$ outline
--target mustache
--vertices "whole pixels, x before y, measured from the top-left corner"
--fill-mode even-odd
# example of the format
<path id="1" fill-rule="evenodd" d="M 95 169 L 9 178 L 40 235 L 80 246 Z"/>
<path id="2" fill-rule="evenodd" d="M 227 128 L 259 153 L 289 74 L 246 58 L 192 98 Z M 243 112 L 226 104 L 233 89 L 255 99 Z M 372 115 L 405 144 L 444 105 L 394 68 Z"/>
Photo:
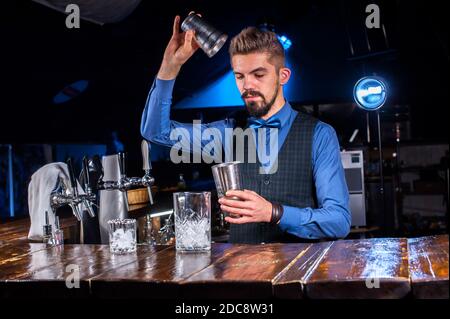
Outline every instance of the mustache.
<path id="1" fill-rule="evenodd" d="M 244 91 L 241 96 L 243 99 L 249 97 L 254 97 L 259 96 L 263 98 L 265 97 L 260 92 L 253 90 L 246 90 L 248 91 Z"/>

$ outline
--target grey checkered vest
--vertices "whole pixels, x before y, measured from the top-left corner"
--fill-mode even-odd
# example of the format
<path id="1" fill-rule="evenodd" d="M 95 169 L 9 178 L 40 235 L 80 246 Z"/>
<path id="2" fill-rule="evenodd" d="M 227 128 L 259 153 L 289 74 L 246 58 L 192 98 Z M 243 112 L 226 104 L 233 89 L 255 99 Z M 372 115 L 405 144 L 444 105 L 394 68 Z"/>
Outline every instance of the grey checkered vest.
<path id="1" fill-rule="evenodd" d="M 273 174 L 260 174 L 259 167 L 261 163 L 248 163 L 247 158 L 242 165 L 242 179 L 244 188 L 254 191 L 269 201 L 274 201 L 285 205 L 299 207 L 316 207 L 315 192 L 312 173 L 312 143 L 314 130 L 318 120 L 299 111 L 278 154 L 278 170 Z M 276 242 L 299 242 L 303 240 L 291 234 L 281 231 L 278 225 L 272 225 L 268 223 L 250 223 L 246 224 L 230 224 L 230 242 L 254 244 Z M 246 143 L 254 143 L 253 139 L 249 138 Z"/>

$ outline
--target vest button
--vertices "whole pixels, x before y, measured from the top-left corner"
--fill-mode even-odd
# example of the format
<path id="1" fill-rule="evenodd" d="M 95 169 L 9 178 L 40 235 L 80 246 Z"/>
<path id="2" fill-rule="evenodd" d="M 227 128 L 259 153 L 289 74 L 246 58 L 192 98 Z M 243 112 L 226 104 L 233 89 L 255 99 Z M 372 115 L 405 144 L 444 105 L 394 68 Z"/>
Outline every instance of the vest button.
<path id="1" fill-rule="evenodd" d="M 267 185 L 271 184 L 270 183 L 270 180 L 264 180 L 264 184 Z"/>

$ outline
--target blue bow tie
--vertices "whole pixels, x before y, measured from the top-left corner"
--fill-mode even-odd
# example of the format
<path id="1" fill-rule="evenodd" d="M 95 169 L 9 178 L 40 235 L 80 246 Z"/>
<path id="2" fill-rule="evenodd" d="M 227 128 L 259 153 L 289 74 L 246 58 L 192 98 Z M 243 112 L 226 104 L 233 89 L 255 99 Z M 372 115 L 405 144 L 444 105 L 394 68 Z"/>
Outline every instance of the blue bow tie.
<path id="1" fill-rule="evenodd" d="M 267 121 L 263 120 L 264 119 L 249 118 L 248 121 L 248 127 L 253 128 L 260 128 L 264 127 L 269 128 L 275 128 L 280 129 L 281 127 L 281 122 L 280 120 L 275 118 L 271 118 Z"/>

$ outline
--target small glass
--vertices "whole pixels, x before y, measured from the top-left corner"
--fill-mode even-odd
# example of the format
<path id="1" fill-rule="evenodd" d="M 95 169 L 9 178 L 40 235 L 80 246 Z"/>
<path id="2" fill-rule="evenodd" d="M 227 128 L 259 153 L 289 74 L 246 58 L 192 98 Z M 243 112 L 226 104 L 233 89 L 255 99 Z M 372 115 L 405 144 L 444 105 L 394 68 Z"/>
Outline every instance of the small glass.
<path id="1" fill-rule="evenodd" d="M 136 219 L 114 219 L 108 221 L 109 229 L 109 239 L 110 249 L 111 253 L 118 254 L 122 254 L 131 253 L 136 251 Z"/>
<path id="2" fill-rule="evenodd" d="M 173 194 L 174 211 L 175 221 L 175 228 L 176 250 L 179 251 L 209 251 L 211 247 L 211 196 L 210 192 L 178 192 Z"/>
<path id="3" fill-rule="evenodd" d="M 64 243 L 64 234 L 62 229 L 56 229 L 53 234 L 54 242 L 55 245 L 63 245 Z"/>

